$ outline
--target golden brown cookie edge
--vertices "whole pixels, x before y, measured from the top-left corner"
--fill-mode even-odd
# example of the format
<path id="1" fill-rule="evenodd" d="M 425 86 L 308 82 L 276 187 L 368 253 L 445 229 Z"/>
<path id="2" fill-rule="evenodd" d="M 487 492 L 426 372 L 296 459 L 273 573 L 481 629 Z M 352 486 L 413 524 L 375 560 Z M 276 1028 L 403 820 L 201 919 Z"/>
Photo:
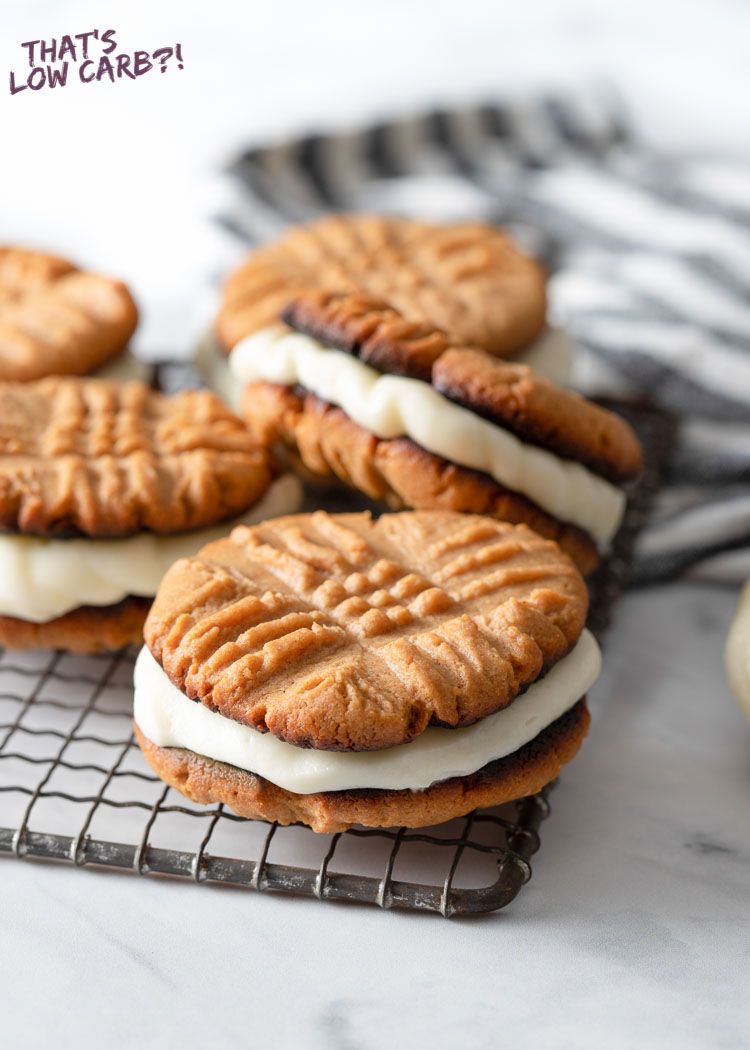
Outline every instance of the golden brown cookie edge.
<path id="1" fill-rule="evenodd" d="M 303 471 L 323 480 L 333 477 L 371 499 L 384 502 L 392 509 L 445 509 L 485 515 L 514 524 L 526 524 L 545 538 L 554 540 L 569 555 L 583 575 L 590 575 L 601 563 L 596 542 L 578 527 L 558 520 L 521 495 L 504 488 L 488 476 L 453 463 L 423 449 L 408 438 L 380 439 L 349 418 L 344 411 L 305 391 L 266 383 L 250 384 L 243 393 L 242 412 L 248 427 L 260 440 L 282 448 L 302 465 Z"/>
<path id="2" fill-rule="evenodd" d="M 144 637 L 151 654 L 178 691 L 223 715 L 293 745 L 332 751 L 372 751 L 409 742 L 431 725 L 468 726 L 506 706 L 573 649 L 585 626 L 589 595 L 580 573 L 559 547 L 527 528 L 485 517 L 440 509 L 373 516 L 366 512 L 329 515 L 324 511 L 286 516 L 260 525 L 241 528 L 171 566 L 162 580 L 144 629 Z M 317 597 L 321 576 L 307 565 L 274 557 L 280 530 L 295 543 L 321 543 L 333 533 L 344 543 L 346 533 L 364 538 L 368 560 L 379 581 L 391 558 L 408 557 L 399 563 L 399 581 L 432 581 L 420 589 L 437 617 L 431 628 L 415 633 L 413 620 L 400 624 L 356 599 L 345 587 L 333 600 L 341 614 L 330 615 L 332 591 Z M 507 568 L 506 554 L 514 561 L 503 600 L 493 594 L 505 586 L 475 549 L 476 569 L 492 581 L 488 590 L 468 583 L 470 593 L 447 595 L 416 553 L 459 537 L 463 545 L 467 530 L 482 533 L 468 540 L 474 545 L 494 539 L 504 546 L 501 572 Z M 491 618 L 514 654 L 497 661 L 497 649 L 484 638 L 485 616 Z M 325 583 L 341 586 L 340 570 L 321 569 Z M 268 633 L 268 623 L 280 625 L 267 652 L 259 643 Z M 425 639 L 425 651 L 410 647 L 415 634 Z M 368 623 L 364 635 L 356 629 L 365 615 Z M 388 642 L 370 649 L 369 637 Z M 453 559 L 451 541 L 441 555 Z M 451 562 L 460 576 L 468 567 Z M 270 563 L 282 571 L 267 573 Z M 320 567 L 320 547 L 313 556 Z M 382 596 L 381 582 L 372 584 Z M 440 647 L 438 638 L 452 639 Z"/>
<path id="3" fill-rule="evenodd" d="M 441 781 L 422 791 L 369 789 L 300 795 L 283 789 L 257 775 L 184 749 L 160 747 L 149 740 L 135 723 L 136 738 L 149 765 L 162 780 L 193 801 L 202 804 L 224 803 L 239 816 L 282 824 L 305 823 L 318 833 L 337 833 L 356 825 L 371 827 L 428 827 L 466 814 L 475 809 L 492 807 L 534 794 L 557 777 L 562 767 L 576 755 L 587 733 L 591 719 L 584 698 L 524 747 L 468 776 Z"/>
<path id="4" fill-rule="evenodd" d="M 90 374 L 110 363 L 124 351 L 136 329 L 139 317 L 138 308 L 128 286 L 121 280 L 90 271 L 83 271 L 72 265 L 48 283 L 34 287 L 25 295 L 0 303 L 0 323 L 8 327 L 11 341 L 20 341 L 26 352 L 22 354 L 17 352 L 0 362 L 0 380 L 7 382 L 29 382 L 55 375 L 81 376 Z M 58 296 L 60 287 L 66 287 L 65 282 L 88 282 L 106 283 L 111 295 L 117 300 L 119 316 L 104 322 L 97 318 L 91 310 L 82 308 L 75 295 L 66 305 L 78 308 L 91 328 L 69 353 L 70 347 L 57 344 L 47 345 L 44 341 L 29 333 L 23 323 L 18 324 L 13 315 L 20 310 L 34 312 L 33 296 L 47 297 L 51 292 Z M 6 306 L 10 308 L 11 318 L 9 324 L 4 314 Z M 36 344 L 36 355 L 29 350 Z"/>
<path id="5" fill-rule="evenodd" d="M 630 479 L 642 469 L 642 453 L 639 441 L 629 424 L 621 417 L 574 392 L 554 384 L 525 365 L 506 361 L 478 348 L 451 344 L 445 333 L 432 324 L 410 322 L 386 303 L 365 295 L 324 291 L 308 291 L 291 298 L 282 312 L 282 319 L 292 328 L 335 350 L 343 351 L 382 372 L 420 380 L 431 384 L 442 396 L 511 433 L 527 444 L 538 446 L 562 458 L 582 463 L 594 472 L 616 482 Z"/>
<path id="6" fill-rule="evenodd" d="M 38 623 L 9 616 L 0 616 L 0 647 L 14 650 L 51 649 L 82 653 L 117 650 L 128 644 L 142 643 L 143 626 L 152 600 L 148 598 L 131 596 L 111 606 L 82 606 L 49 621 Z"/>
<path id="7" fill-rule="evenodd" d="M 557 386 L 525 365 L 492 358 L 483 351 L 470 348 L 452 348 L 437 357 L 432 367 L 431 384 L 442 396 L 515 435 L 525 442 L 547 450 L 561 458 L 581 463 L 595 473 L 616 483 L 631 480 L 643 467 L 642 449 L 635 433 L 625 419 L 570 390 Z"/>

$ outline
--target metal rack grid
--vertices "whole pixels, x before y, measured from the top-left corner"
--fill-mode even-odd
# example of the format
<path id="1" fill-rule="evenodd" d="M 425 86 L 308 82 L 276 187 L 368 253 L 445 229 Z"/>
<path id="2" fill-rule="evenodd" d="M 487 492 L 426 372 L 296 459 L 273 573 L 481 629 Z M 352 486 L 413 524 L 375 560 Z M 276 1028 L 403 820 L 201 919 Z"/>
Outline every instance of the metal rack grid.
<path id="1" fill-rule="evenodd" d="M 162 783 L 145 763 L 132 735 L 132 668 L 135 650 L 82 657 L 63 653 L 16 653 L 0 650 L 0 853 L 68 862 L 78 867 L 93 866 L 178 877 L 201 883 L 226 883 L 251 889 L 438 912 L 445 916 L 491 911 L 508 905 L 531 874 L 530 859 L 539 847 L 539 826 L 549 811 L 548 788 L 536 795 L 429 829 L 353 829 L 336 835 L 318 835 L 300 826 L 285 827 L 239 818 L 220 805 L 198 807 Z M 598 634 L 604 629 L 626 573 L 633 542 L 657 486 L 670 435 L 665 418 L 647 410 L 629 411 L 650 454 L 648 468 L 630 495 L 627 517 L 608 560 L 593 580 L 590 625 Z"/>

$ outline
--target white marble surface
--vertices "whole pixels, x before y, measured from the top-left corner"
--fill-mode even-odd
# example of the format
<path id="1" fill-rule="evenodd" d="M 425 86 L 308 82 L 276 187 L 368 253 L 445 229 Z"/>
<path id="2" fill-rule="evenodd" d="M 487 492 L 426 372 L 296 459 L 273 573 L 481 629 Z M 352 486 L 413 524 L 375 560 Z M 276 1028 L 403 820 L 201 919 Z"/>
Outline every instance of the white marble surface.
<path id="1" fill-rule="evenodd" d="M 378 1047 L 495 1047 L 501 1042 L 540 1048 L 742 1048 L 748 1041 L 747 987 L 750 958 L 750 734 L 724 684 L 720 651 L 735 600 L 732 592 L 686 584 L 631 594 L 622 603 L 606 648 L 607 670 L 592 694 L 594 729 L 579 758 L 567 769 L 555 794 L 531 882 L 506 912 L 460 921 L 188 885 L 5 859 L 0 865 L 5 905 L 0 926 L 4 1046 L 126 1046 L 299 1047 L 368 1050 Z"/>

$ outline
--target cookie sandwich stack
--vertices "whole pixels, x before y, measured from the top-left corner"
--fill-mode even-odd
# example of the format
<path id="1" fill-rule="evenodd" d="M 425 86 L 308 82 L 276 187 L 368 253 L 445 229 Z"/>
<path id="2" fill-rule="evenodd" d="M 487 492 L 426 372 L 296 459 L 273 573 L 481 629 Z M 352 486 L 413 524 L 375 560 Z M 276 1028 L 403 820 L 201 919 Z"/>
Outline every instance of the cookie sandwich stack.
<path id="1" fill-rule="evenodd" d="M 234 529 L 231 535 L 172 565 L 161 584 L 145 626 L 146 645 L 135 664 L 135 719 L 137 736 L 148 761 L 166 782 L 198 803 L 222 802 L 242 816 L 289 824 L 300 820 L 320 832 L 337 832 L 355 824 L 425 826 L 538 791 L 577 752 L 589 722 L 584 696 L 600 669 L 597 645 L 585 629 L 588 589 L 568 556 L 524 526 L 514 526 L 486 517 L 443 511 L 402 512 L 373 519 L 367 514 L 331 515 L 322 511 Z"/>
<path id="2" fill-rule="evenodd" d="M 623 485 L 641 469 L 641 449 L 635 435 L 625 420 L 539 375 L 527 365 L 505 360 L 482 349 L 454 342 L 432 323 L 409 321 L 390 304 L 357 293 L 309 292 L 298 295 L 282 311 L 283 321 L 241 341 L 231 354 L 230 367 L 237 380 L 246 384 L 241 414 L 259 439 L 274 445 L 314 477 L 336 477 L 359 492 L 397 508 L 446 509 L 483 514 L 512 523 L 526 523 L 542 535 L 556 540 L 586 574 L 595 568 L 622 521 L 626 500 Z"/>
<path id="3" fill-rule="evenodd" d="M 239 521 L 251 522 L 298 509 L 301 490 L 295 478 L 275 479 L 267 452 L 252 439 L 244 425 L 210 392 L 189 392 L 170 397 L 159 395 L 142 384 L 56 376 L 34 382 L 0 384 L 0 646 L 11 648 L 43 647 L 82 651 L 111 649 L 142 640 L 143 622 L 163 572 L 178 557 L 198 550 L 209 540 L 224 534 Z"/>
<path id="4" fill-rule="evenodd" d="M 0 380 L 29 381 L 52 375 L 83 375 L 95 373 L 104 378 L 122 379 L 145 378 L 146 368 L 125 350 L 135 330 L 138 318 L 137 309 L 129 290 L 122 282 L 96 273 L 82 271 L 67 259 L 19 247 L 0 247 Z"/>

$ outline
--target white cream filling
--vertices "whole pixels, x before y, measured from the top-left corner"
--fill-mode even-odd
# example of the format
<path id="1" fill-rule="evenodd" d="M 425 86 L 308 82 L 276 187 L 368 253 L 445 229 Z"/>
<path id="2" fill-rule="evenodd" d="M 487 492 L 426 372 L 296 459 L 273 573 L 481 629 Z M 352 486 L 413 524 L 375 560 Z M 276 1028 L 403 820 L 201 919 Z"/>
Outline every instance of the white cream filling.
<path id="1" fill-rule="evenodd" d="M 582 698 L 598 676 L 601 664 L 599 648 L 591 633 L 585 630 L 575 648 L 510 706 L 466 728 L 450 729 L 430 726 L 413 742 L 374 752 L 334 752 L 300 748 L 241 724 L 190 700 L 175 687 L 147 648 L 142 649 L 135 666 L 134 720 L 148 739 L 161 747 L 179 747 L 260 775 L 281 788 L 300 794 L 361 788 L 422 790 L 436 782 L 473 773 L 489 763 L 519 750 Z"/>
<path id="2" fill-rule="evenodd" d="M 539 374 L 561 386 L 569 385 L 574 367 L 576 346 L 572 339 L 561 329 L 549 327 L 531 346 L 513 359 L 514 363 L 526 364 Z M 198 369 L 208 384 L 234 412 L 239 411 L 243 384 L 238 382 L 230 370 L 228 357 L 219 347 L 211 333 L 207 333 L 198 345 L 196 355 Z"/>
<path id="3" fill-rule="evenodd" d="M 168 567 L 178 558 L 194 554 L 206 544 L 227 535 L 236 524 L 249 524 L 297 511 L 302 501 L 301 483 L 288 474 L 275 481 L 263 497 L 245 514 L 216 526 L 167 536 L 144 532 L 124 539 L 105 540 L 85 538 L 57 539 L 18 535 L 0 535 L 0 613 L 33 622 L 46 622 L 83 605 L 105 606 L 115 604 L 130 595 L 152 597 Z"/>
<path id="4" fill-rule="evenodd" d="M 556 518 L 579 527 L 604 546 L 611 540 L 621 522 L 625 506 L 625 493 L 579 463 L 563 459 L 548 451 L 522 442 L 515 435 L 445 398 L 426 382 L 380 373 L 348 354 L 327 348 L 308 336 L 296 333 L 281 325 L 256 333 L 239 343 L 230 356 L 230 371 L 242 384 L 262 380 L 288 386 L 298 384 L 325 400 L 342 408 L 351 419 L 384 440 L 406 436 L 428 451 L 460 465 L 486 473 L 508 489 L 522 494 Z"/>

